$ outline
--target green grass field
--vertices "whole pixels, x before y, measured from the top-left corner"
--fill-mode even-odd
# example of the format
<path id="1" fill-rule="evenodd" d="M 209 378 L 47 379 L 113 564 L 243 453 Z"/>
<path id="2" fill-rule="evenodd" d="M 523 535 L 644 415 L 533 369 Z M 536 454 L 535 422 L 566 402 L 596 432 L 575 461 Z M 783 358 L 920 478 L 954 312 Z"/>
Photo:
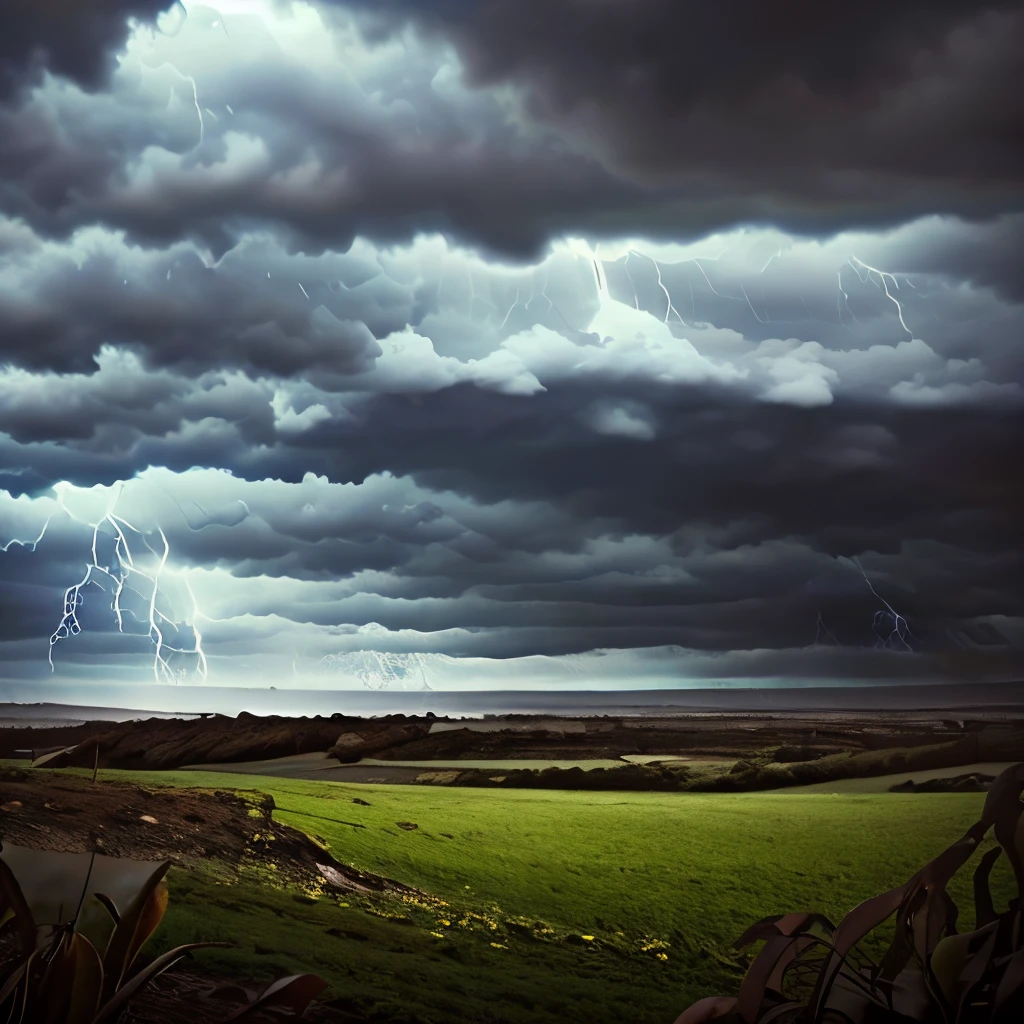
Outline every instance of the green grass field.
<path id="1" fill-rule="evenodd" d="M 101 772 L 101 776 L 215 789 L 234 788 L 271 793 L 278 806 L 275 817 L 318 838 L 336 859 L 422 889 L 433 898 L 403 903 L 398 897 L 344 897 L 274 888 L 273 872 L 253 870 L 231 885 L 217 866 L 171 874 L 172 898 L 160 945 L 203 938 L 232 938 L 237 949 L 204 958 L 246 976 L 315 969 L 332 983 L 332 994 L 379 1006 L 382 1021 L 671 1021 L 692 999 L 735 986 L 740 961 L 728 948 L 747 925 L 767 914 L 817 909 L 835 920 L 857 903 L 901 882 L 963 832 L 979 816 L 980 795 L 654 794 L 603 793 L 356 785 L 189 772 L 172 773 Z M 970 918 L 970 876 L 958 879 L 952 890 Z M 993 886 L 1003 899 L 1010 894 L 1009 872 L 999 864 Z M 397 822 L 417 823 L 415 831 L 399 829 Z"/>

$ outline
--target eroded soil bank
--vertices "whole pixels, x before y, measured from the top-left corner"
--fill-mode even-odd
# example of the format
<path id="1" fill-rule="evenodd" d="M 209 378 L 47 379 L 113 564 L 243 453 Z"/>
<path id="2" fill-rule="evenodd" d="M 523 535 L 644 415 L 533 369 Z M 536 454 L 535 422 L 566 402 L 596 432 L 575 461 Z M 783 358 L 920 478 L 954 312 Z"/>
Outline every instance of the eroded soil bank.
<path id="1" fill-rule="evenodd" d="M 392 894 L 397 898 L 418 893 L 409 886 L 341 864 L 310 837 L 273 818 L 274 799 L 264 794 L 140 785 L 104 780 L 93 783 L 89 778 L 43 769 L 0 768 L 0 841 L 7 846 L 65 854 L 94 854 L 135 862 L 171 861 L 183 869 L 223 875 L 225 880 L 271 870 L 277 883 L 297 894 L 312 888 L 334 892 L 344 899 L 348 894 Z M 196 962 L 180 966 L 159 979 L 133 1002 L 122 1018 L 123 1024 L 214 1024 L 239 1007 L 239 994 L 252 995 L 266 986 L 212 976 Z M 374 1020 L 338 1005 L 318 1004 L 303 1018 L 315 1022 L 357 1022 Z M 258 1021 L 280 1020 L 279 1016 L 259 1014 L 251 1019 Z M 0 968 L 5 960 L 5 945 L 0 941 Z M 52 857 L 46 860 L 47 870 L 53 871 Z"/>

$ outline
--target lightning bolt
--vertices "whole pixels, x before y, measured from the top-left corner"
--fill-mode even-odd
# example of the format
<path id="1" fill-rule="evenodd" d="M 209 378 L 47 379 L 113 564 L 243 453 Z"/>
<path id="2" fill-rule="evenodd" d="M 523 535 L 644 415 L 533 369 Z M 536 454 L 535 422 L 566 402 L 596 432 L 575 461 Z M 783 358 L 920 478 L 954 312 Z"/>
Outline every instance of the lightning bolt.
<path id="1" fill-rule="evenodd" d="M 197 86 L 194 77 L 190 75 L 186 75 L 173 65 L 168 62 L 166 64 L 181 80 L 190 84 L 192 89 L 193 102 L 197 114 L 199 125 L 199 137 L 195 148 L 202 144 L 204 140 L 205 128 L 203 115 L 203 111 L 199 103 Z"/>
<path id="2" fill-rule="evenodd" d="M 844 310 L 854 321 L 859 322 L 856 317 L 849 308 L 848 300 L 849 298 L 848 293 L 843 289 L 841 267 L 837 272 L 837 278 L 839 295 L 837 298 L 837 310 L 839 322 L 843 327 L 847 326 L 843 318 Z"/>
<path id="3" fill-rule="evenodd" d="M 887 297 L 893 302 L 896 307 L 900 324 L 909 336 L 913 339 L 913 333 L 907 325 L 904 319 L 902 306 L 898 299 L 889 291 L 887 279 L 891 281 L 895 289 L 899 291 L 899 286 L 895 276 L 889 273 L 868 265 L 855 256 L 851 256 L 849 264 L 855 271 L 863 282 L 872 281 L 871 274 L 877 274 L 881 285 Z M 866 272 L 866 276 L 862 277 L 858 268 L 862 268 Z"/>
<path id="4" fill-rule="evenodd" d="M 745 276 L 730 280 L 728 287 L 735 288 L 735 292 L 721 290 L 711 279 L 707 263 L 721 261 L 729 250 L 715 256 L 688 256 L 672 266 L 677 267 L 692 263 L 712 295 L 726 300 L 743 303 L 758 323 L 764 325 L 773 324 L 763 276 L 784 256 L 784 246 L 780 243 L 757 270 L 753 267 Z M 862 283 L 873 282 L 895 306 L 901 327 L 912 338 L 912 333 L 906 321 L 904 305 L 898 294 L 902 286 L 893 273 L 870 265 L 851 254 L 836 270 L 838 322 L 845 328 L 860 322 L 851 307 L 850 296 L 844 284 L 844 274 L 852 270 Z M 661 264 L 657 258 L 641 250 L 628 248 L 622 264 L 632 292 L 634 308 L 640 309 L 637 278 L 629 264 L 631 256 L 648 260 L 653 264 L 656 284 L 665 299 L 664 312 L 653 302 L 650 311 L 666 324 L 677 321 L 684 326 L 698 323 L 696 315 L 693 275 L 687 274 L 691 314 L 689 323 L 682 316 L 664 279 Z M 573 256 L 591 263 L 599 305 L 612 299 L 599 250 L 600 243 L 595 243 L 592 248 L 584 239 L 566 239 Z M 754 302 L 748 286 L 752 281 L 760 291 L 760 308 Z M 813 319 L 802 290 L 799 298 L 804 314 Z M 532 304 L 534 293 L 532 289 L 527 307 Z M 905 278 L 906 285 L 914 287 L 910 279 Z M 514 302 L 502 325 L 515 307 Z"/>
<path id="5" fill-rule="evenodd" d="M 913 650 L 906 637 L 913 636 L 905 619 L 877 592 L 857 558 L 850 559 L 860 572 L 872 595 L 885 606 L 885 610 L 879 610 L 875 612 L 872 622 L 872 628 L 878 638 L 876 647 L 891 649 L 896 641 L 909 651 Z M 885 635 L 884 630 L 888 629 L 891 624 L 892 628 Z M 880 627 L 884 632 L 879 632 Z"/>
<path id="6" fill-rule="evenodd" d="M 629 253 L 649 259 L 655 267 L 657 284 L 664 294 L 667 303 L 664 321 L 667 324 L 672 313 L 674 313 L 681 324 L 686 325 L 686 323 L 676 309 L 674 305 L 670 294 L 661 277 L 661 269 L 659 261 L 648 255 L 631 249 Z"/>
<path id="7" fill-rule="evenodd" d="M 779 246 L 776 253 L 770 257 L 761 269 L 759 273 L 763 275 L 773 261 L 782 256 L 782 248 Z"/>
<path id="8" fill-rule="evenodd" d="M 765 320 L 758 314 L 750 299 L 745 287 L 741 280 L 739 284 L 741 296 L 732 295 L 718 291 L 711 282 L 700 260 L 705 259 L 720 259 L 722 256 L 714 258 L 706 257 L 694 257 L 686 261 L 692 263 L 696 266 L 710 289 L 716 296 L 735 301 L 745 302 L 752 314 L 759 323 L 766 324 L 772 322 L 766 312 Z M 691 303 L 692 299 L 692 284 L 691 286 Z"/>
<path id="9" fill-rule="evenodd" d="M 823 634 L 831 640 L 834 645 L 839 646 L 839 642 L 832 632 L 828 628 L 824 621 L 820 608 L 817 612 L 815 645 L 824 642 L 822 638 Z"/>
<path id="10" fill-rule="evenodd" d="M 182 72 L 172 63 L 165 60 L 159 67 L 169 67 L 179 79 L 191 85 L 193 102 L 197 114 L 199 125 L 199 138 L 195 148 L 202 144 L 204 140 L 205 128 L 202 108 L 199 101 L 197 85 L 193 77 Z M 173 6 L 182 12 L 179 23 L 174 31 L 167 31 L 161 27 L 159 31 L 165 36 L 174 37 L 180 32 L 188 17 L 188 12 L 181 0 L 177 0 Z M 228 30 L 221 19 L 220 23 L 226 35 Z M 218 120 L 212 111 L 208 111 L 213 118 Z M 234 113 L 228 106 L 229 113 Z M 143 64 L 144 68 L 148 66 Z"/>
<path id="11" fill-rule="evenodd" d="M 543 278 L 543 279 L 540 291 L 540 296 L 548 302 L 548 310 L 554 309 L 554 304 L 547 292 L 550 281 L 550 268 L 545 264 Z"/>
<path id="12" fill-rule="evenodd" d="M 499 329 L 505 326 L 512 312 L 519 303 L 520 301 L 520 287 L 516 287 L 515 299 L 509 309 L 501 323 Z"/>
<path id="13" fill-rule="evenodd" d="M 530 288 L 530 296 L 524 305 L 524 310 L 529 310 L 530 306 L 535 300 L 537 293 L 536 283 L 537 273 L 536 269 L 531 273 Z M 541 290 L 543 297 L 547 298 L 545 293 L 546 287 L 546 281 Z M 550 298 L 548 301 L 550 307 Z"/>
<path id="14" fill-rule="evenodd" d="M 192 603 L 191 622 L 184 620 L 193 630 L 193 648 L 177 647 L 167 642 L 164 632 L 165 625 L 176 625 L 176 621 L 160 609 L 161 578 L 168 570 L 170 545 L 162 528 L 157 527 L 163 550 L 155 550 L 138 527 L 116 513 L 122 487 L 112 495 L 104 514 L 97 521 L 85 524 L 92 530 L 90 550 L 91 560 L 86 563 L 84 576 L 64 591 L 62 617 L 49 640 L 48 661 L 54 672 L 53 649 L 60 641 L 79 634 L 83 630 L 78 615 L 85 599 L 84 591 L 91 584 L 108 593 L 101 580 L 109 581 L 110 605 L 120 632 L 125 633 L 124 618 L 127 613 L 147 627 L 147 635 L 154 645 L 154 681 L 177 683 L 187 672 L 173 668 L 169 658 L 176 654 L 196 657 L 198 675 L 205 680 L 208 675 L 208 663 L 197 621 L 203 616 L 188 579 L 179 573 Z M 126 530 L 139 535 L 146 547 L 157 559 L 156 570 L 148 573 L 137 564 Z M 147 607 L 147 615 L 144 620 L 121 603 L 126 590 L 143 599 Z M 100 535 L 107 530 L 113 533 L 113 562 L 104 564 L 99 555 Z M 83 522 L 66 505 L 63 486 L 56 486 L 58 504 L 73 522 Z M 134 585 L 137 579 L 145 582 L 141 590 Z M 36 543 L 45 535 L 45 528 Z"/>
<path id="15" fill-rule="evenodd" d="M 43 540 L 49 525 L 52 515 L 47 517 L 37 537 L 31 541 L 27 541 L 16 538 L 13 538 L 0 546 L 0 553 L 7 553 L 12 546 L 17 545 L 25 548 L 29 548 L 32 552 L 35 552 L 39 543 Z"/>
<path id="16" fill-rule="evenodd" d="M 906 322 L 904 306 L 898 295 L 901 287 L 896 275 L 864 262 L 852 254 L 837 270 L 837 313 L 840 324 L 847 328 L 851 322 L 860 322 L 851 308 L 849 294 L 844 286 L 843 271 L 852 269 L 862 283 L 873 282 L 895 306 L 901 327 L 912 338 L 913 334 Z M 711 293 L 719 298 L 744 303 L 757 322 L 764 325 L 773 323 L 761 278 L 775 262 L 783 257 L 783 248 L 780 244 L 758 271 L 756 280 L 760 289 L 762 308 L 755 306 L 745 281 L 738 278 L 735 284 L 738 294 L 722 291 L 711 280 L 706 263 L 721 260 L 726 253 L 715 256 L 697 256 L 686 258 L 682 262 L 694 265 Z M 662 276 L 661 264 L 655 257 L 631 247 L 627 252 L 623 266 L 632 291 L 635 308 L 640 309 L 637 282 L 628 264 L 631 257 L 645 258 L 654 265 L 657 286 L 665 297 L 666 305 L 662 320 L 668 324 L 674 316 L 681 324 L 686 325 Z M 579 240 L 574 240 L 575 256 L 591 260 L 599 302 L 611 297 L 597 245 L 592 249 Z M 693 282 L 688 280 L 691 302 L 691 322 L 696 322 Z M 805 298 L 801 292 L 800 301 L 805 313 L 810 316 Z M 904 283 L 913 288 L 913 283 L 907 277 Z"/>
<path id="17" fill-rule="evenodd" d="M 474 303 L 479 302 L 497 312 L 497 308 L 491 299 L 477 294 L 472 264 L 467 264 L 466 268 L 469 287 L 469 297 L 467 318 L 472 320 L 473 316 Z M 485 279 L 485 288 L 490 295 L 490 281 Z"/>
<path id="18" fill-rule="evenodd" d="M 606 276 L 604 272 L 603 262 L 600 258 L 598 252 L 600 243 L 597 243 L 592 252 L 592 262 L 599 301 L 602 301 L 610 296 Z"/>
<path id="19" fill-rule="evenodd" d="M 740 282 L 740 288 L 744 298 L 746 300 L 747 304 L 755 318 L 760 323 L 765 324 L 770 322 L 770 319 L 761 320 L 761 319 L 754 307 L 742 282 Z"/>
<path id="20" fill-rule="evenodd" d="M 628 260 L 633 251 L 631 250 L 627 252 L 623 265 L 625 271 L 634 295 L 634 307 L 639 311 L 639 301 L 636 286 L 628 267 Z"/>

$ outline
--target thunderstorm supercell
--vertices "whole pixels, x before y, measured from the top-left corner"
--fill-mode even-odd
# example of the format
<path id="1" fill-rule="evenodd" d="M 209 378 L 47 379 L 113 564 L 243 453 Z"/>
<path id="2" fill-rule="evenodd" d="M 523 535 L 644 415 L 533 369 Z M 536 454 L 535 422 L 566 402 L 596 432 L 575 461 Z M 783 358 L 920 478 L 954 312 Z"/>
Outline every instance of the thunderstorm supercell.
<path id="1" fill-rule="evenodd" d="M 55 686 L 83 701 L 101 684 L 500 690 L 1014 680 L 1024 667 L 1024 263 L 1023 5 L 909 0 L 900 4 L 658 0 L 230 0 L 216 7 L 159 0 L 59 1 L 0 13 L 0 675 L 5 699 L 31 700 Z"/>

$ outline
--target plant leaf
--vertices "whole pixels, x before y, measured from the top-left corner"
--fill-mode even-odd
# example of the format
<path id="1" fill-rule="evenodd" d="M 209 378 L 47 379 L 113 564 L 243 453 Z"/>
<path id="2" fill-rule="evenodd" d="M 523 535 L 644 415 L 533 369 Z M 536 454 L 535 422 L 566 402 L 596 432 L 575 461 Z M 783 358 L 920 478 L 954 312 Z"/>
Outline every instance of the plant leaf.
<path id="1" fill-rule="evenodd" d="M 790 952 L 792 959 L 792 948 L 799 939 L 786 935 L 776 935 L 766 942 L 749 968 L 741 984 L 737 998 L 735 1009 L 742 1020 L 749 1024 L 756 1024 L 765 997 L 768 983 L 780 961 Z"/>
<path id="2" fill-rule="evenodd" d="M 995 921 L 997 917 L 989 885 L 989 880 L 993 866 L 1003 851 L 999 847 L 995 847 L 984 854 L 973 875 L 973 887 L 975 903 L 976 925 L 976 930 L 981 928 Z"/>
<path id="3" fill-rule="evenodd" d="M 983 810 L 983 821 L 994 828 L 996 838 L 1003 848 L 1012 867 L 1017 883 L 1019 897 L 1024 899 L 1024 830 L 1018 830 L 1024 808 L 1021 804 L 1021 796 L 1024 791 L 1024 762 L 1009 767 L 995 779 L 987 796 Z"/>
<path id="4" fill-rule="evenodd" d="M 37 926 L 20 886 L 7 863 L 0 856 L 0 911 L 4 912 L 11 911 L 23 953 L 26 958 L 35 950 L 37 943 Z"/>
<path id="5" fill-rule="evenodd" d="M 33 1024 L 63 1024 L 66 1017 L 75 975 L 76 959 L 74 934 L 69 927 L 60 931 L 48 949 L 49 958 L 41 978 L 36 982 L 30 982 L 29 1005 Z"/>
<path id="6" fill-rule="evenodd" d="M 73 934 L 72 939 L 75 955 L 75 969 L 65 1024 L 93 1024 L 102 992 L 103 980 L 102 960 L 97 949 L 90 941 L 80 934 Z"/>
<path id="7" fill-rule="evenodd" d="M 26 975 L 31 958 L 18 965 L 0 989 L 0 1008 L 10 1000 L 10 1006 L 7 1021 L 21 1021 L 24 999 L 17 998 L 16 991 Z M 16 1017 L 15 1012 L 20 1002 L 22 1005 L 22 1009 Z"/>
<path id="8" fill-rule="evenodd" d="M 120 914 L 115 904 L 111 898 L 101 893 L 94 893 L 94 898 L 105 908 L 112 919 L 115 925 L 120 921 Z"/>
<path id="9" fill-rule="evenodd" d="M 229 948 L 231 943 L 219 942 L 198 942 L 179 946 L 158 957 L 117 989 L 115 993 L 105 1002 L 97 1013 L 93 1024 L 103 1024 L 107 1021 L 115 1020 L 130 1000 L 147 984 L 182 959 L 192 950 L 203 948 Z"/>
<path id="10" fill-rule="evenodd" d="M 300 1016 L 312 1000 L 322 993 L 327 983 L 317 975 L 304 974 L 287 977 L 274 982 L 252 1003 L 226 1018 L 220 1024 L 227 1024 L 245 1020 L 260 1010 L 270 1007 L 288 1007 Z"/>
<path id="11" fill-rule="evenodd" d="M 995 994 L 993 1005 L 996 1012 L 1012 997 L 1024 988 L 1024 947 L 1017 950 L 1005 968 L 1001 979 Z"/>
<path id="12" fill-rule="evenodd" d="M 142 909 L 127 955 L 125 965 L 125 973 L 130 972 L 139 952 L 154 932 L 165 914 L 169 899 L 169 893 L 165 883 L 162 879 L 152 890 Z"/>
<path id="13" fill-rule="evenodd" d="M 959 1000 L 959 1013 L 963 1014 L 964 1005 L 970 998 L 972 993 L 989 972 L 999 936 L 999 926 L 997 920 L 989 925 L 981 932 L 971 933 L 975 944 L 981 935 L 985 935 L 984 941 L 974 949 L 958 980 Z"/>
<path id="14" fill-rule="evenodd" d="M 818 914 L 796 913 L 788 915 L 778 915 L 765 918 L 748 928 L 734 944 L 734 948 L 739 950 L 756 941 L 768 939 L 776 935 L 792 935 L 809 931 L 814 923 L 826 930 L 830 936 L 835 928 L 826 916 Z"/>
<path id="15" fill-rule="evenodd" d="M 136 931 L 142 919 L 151 920 L 152 912 L 148 907 L 151 895 L 160 884 L 172 864 L 169 860 L 156 868 L 122 913 L 109 939 L 103 959 L 104 981 L 103 1001 L 109 1000 L 122 984 L 133 956 L 137 954 L 138 948 L 134 946 Z"/>
<path id="16" fill-rule="evenodd" d="M 734 1010 L 736 1002 L 735 997 L 711 996 L 700 1000 L 693 1004 L 676 1019 L 675 1024 L 702 1024 L 725 1017 Z"/>

